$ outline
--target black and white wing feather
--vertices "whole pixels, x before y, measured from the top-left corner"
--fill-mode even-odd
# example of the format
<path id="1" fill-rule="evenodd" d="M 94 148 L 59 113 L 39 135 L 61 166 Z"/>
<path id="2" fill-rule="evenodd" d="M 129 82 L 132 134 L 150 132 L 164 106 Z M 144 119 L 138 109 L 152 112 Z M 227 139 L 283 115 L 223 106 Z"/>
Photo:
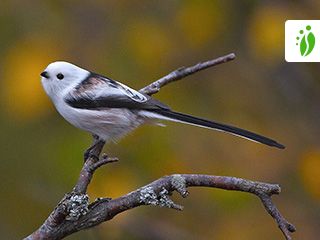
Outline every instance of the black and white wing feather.
<path id="1" fill-rule="evenodd" d="M 80 83 L 71 91 L 66 95 L 64 99 L 67 104 L 75 108 L 97 110 L 108 108 L 125 108 L 133 110 L 164 109 L 169 109 L 167 106 L 154 99 L 149 96 L 143 94 L 127 86 L 118 82 L 103 76 L 96 74 L 92 73 Z"/>

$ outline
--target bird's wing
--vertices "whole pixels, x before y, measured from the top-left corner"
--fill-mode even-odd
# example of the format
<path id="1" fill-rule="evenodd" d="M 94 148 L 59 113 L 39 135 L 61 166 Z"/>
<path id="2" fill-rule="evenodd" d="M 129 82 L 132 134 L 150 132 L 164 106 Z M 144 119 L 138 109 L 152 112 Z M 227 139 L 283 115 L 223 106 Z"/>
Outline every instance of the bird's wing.
<path id="1" fill-rule="evenodd" d="M 64 101 L 69 105 L 75 108 L 88 109 L 97 110 L 107 108 L 116 108 L 139 109 L 146 109 L 144 110 L 153 109 L 169 109 L 169 107 L 154 99 L 147 95 L 145 95 L 125 85 L 113 80 L 103 76 L 96 74 L 92 73 L 80 83 L 65 96 Z"/>

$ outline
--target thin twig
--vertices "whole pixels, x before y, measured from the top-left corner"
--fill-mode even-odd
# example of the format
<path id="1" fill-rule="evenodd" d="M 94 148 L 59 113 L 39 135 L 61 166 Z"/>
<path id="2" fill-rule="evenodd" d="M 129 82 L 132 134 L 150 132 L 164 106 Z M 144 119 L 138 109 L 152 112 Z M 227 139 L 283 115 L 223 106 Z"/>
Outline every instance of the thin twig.
<path id="1" fill-rule="evenodd" d="M 281 214 L 280 212 L 274 204 L 272 203 L 271 198 L 270 196 L 265 193 L 261 193 L 257 195 L 261 198 L 260 199 L 268 213 L 274 218 L 278 225 L 278 226 L 287 240 L 291 240 L 291 233 L 295 232 L 296 230 L 295 226 L 287 221 Z"/>
<path id="2" fill-rule="evenodd" d="M 161 87 L 162 87 L 170 83 L 181 79 L 187 76 L 208 68 L 211 67 L 224 63 L 234 60 L 236 56 L 235 55 L 234 53 L 230 53 L 230 54 L 211 60 L 205 62 L 201 62 L 195 65 L 188 67 L 182 67 L 174 71 L 145 87 L 139 90 L 143 93 L 151 96 L 152 95 L 160 91 Z"/>

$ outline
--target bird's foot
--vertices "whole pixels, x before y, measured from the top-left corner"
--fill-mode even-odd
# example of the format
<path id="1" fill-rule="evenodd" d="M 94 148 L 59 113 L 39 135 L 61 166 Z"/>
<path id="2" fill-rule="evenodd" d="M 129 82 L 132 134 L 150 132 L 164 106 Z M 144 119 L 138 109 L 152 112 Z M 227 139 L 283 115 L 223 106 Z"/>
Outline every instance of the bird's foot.
<path id="1" fill-rule="evenodd" d="M 92 152 L 92 148 L 91 150 L 90 148 L 86 150 L 84 154 L 84 162 L 86 162 L 89 158 L 93 158 L 96 162 L 97 161 L 99 160 L 99 156 L 98 156 Z"/>
<path id="2" fill-rule="evenodd" d="M 93 158 L 95 161 L 99 161 L 99 156 L 102 149 L 105 143 L 105 141 L 101 140 L 97 135 L 93 135 L 93 140 L 94 140 L 92 145 L 85 151 L 84 156 L 84 162 L 86 162 L 89 158 Z"/>

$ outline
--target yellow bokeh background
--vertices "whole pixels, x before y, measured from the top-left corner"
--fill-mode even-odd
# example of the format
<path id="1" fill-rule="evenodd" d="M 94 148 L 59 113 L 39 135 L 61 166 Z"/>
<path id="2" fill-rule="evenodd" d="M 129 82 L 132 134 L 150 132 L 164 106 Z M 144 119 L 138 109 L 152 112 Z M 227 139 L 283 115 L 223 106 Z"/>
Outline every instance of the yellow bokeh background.
<path id="1" fill-rule="evenodd" d="M 3 70 L 4 68 L 3 76 L 5 80 L 3 83 L 3 96 L 4 110 L 12 117 L 21 122 L 36 118 L 47 113 L 51 108 L 47 97 L 42 89 L 39 73 L 45 68 L 48 62 L 55 60 L 54 56 L 57 55 L 58 50 L 50 44 L 50 41 L 43 42 L 40 38 L 33 38 L 21 41 L 17 41 L 13 47 L 9 49 L 4 59 Z"/>
<path id="2" fill-rule="evenodd" d="M 320 201 L 320 177 L 319 179 L 320 173 L 320 151 L 311 150 L 304 154 L 304 155 L 301 159 L 301 164 L 299 169 L 301 176 L 301 178 L 306 189 L 305 189 L 315 200 Z"/>

